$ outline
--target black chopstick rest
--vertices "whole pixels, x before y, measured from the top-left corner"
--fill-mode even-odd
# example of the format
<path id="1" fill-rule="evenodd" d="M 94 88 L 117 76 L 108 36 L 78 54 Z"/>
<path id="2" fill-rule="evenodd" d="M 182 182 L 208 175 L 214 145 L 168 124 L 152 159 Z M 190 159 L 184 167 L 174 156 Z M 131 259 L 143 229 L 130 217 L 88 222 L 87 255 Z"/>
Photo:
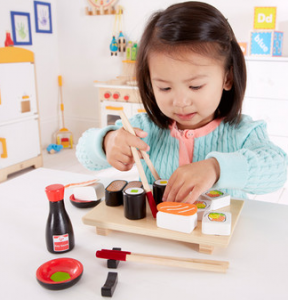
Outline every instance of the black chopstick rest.
<path id="1" fill-rule="evenodd" d="M 114 272 L 108 272 L 108 275 L 105 283 L 103 287 L 102 285 L 101 291 L 101 295 L 105 297 L 112 297 L 113 294 L 115 290 L 116 286 L 118 282 L 118 273 Z"/>

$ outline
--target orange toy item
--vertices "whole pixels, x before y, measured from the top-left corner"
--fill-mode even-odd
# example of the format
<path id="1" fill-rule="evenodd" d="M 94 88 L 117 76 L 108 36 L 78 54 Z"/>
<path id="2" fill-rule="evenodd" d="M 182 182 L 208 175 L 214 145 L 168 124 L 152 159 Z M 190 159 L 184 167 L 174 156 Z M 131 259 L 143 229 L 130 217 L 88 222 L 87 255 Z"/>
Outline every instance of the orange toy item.
<path id="1" fill-rule="evenodd" d="M 56 137 L 56 144 L 58 145 L 62 145 L 64 149 L 65 148 L 73 148 L 73 136 L 71 132 L 66 128 L 65 129 L 64 114 L 64 108 L 62 90 L 62 76 L 58 76 L 58 82 L 60 95 L 60 99 L 61 103 L 60 105 L 62 120 L 62 128 L 57 132 Z"/>
<path id="2" fill-rule="evenodd" d="M 185 233 L 191 233 L 197 225 L 197 206 L 193 204 L 173 202 L 163 202 L 157 205 L 158 212 L 157 215 L 157 225 L 158 227 Z"/>
<path id="3" fill-rule="evenodd" d="M 196 205 L 192 204 L 185 203 L 171 202 L 161 202 L 157 207 L 158 211 L 171 214 L 185 216 L 189 216 L 193 215 L 197 212 L 197 208 Z"/>

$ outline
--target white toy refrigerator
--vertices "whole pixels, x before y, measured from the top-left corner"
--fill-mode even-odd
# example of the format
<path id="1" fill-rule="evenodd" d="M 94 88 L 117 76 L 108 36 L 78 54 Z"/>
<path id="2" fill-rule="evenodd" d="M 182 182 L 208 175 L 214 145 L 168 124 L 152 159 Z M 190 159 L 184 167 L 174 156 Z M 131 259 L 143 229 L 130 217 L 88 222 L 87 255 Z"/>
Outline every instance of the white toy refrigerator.
<path id="1" fill-rule="evenodd" d="M 34 166 L 36 168 L 42 166 L 42 159 L 40 135 L 39 117 L 35 76 L 34 53 L 25 49 L 14 47 L 0 48 L 0 182 L 6 180 L 8 175 L 28 167 Z"/>

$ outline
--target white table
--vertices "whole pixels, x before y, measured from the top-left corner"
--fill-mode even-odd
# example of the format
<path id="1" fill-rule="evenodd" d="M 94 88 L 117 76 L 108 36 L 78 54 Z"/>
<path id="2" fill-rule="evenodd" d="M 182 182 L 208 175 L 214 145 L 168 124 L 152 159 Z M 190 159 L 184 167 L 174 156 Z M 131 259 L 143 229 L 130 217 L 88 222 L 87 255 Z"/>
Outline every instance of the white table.
<path id="1" fill-rule="evenodd" d="M 225 249 L 215 249 L 212 255 L 201 254 L 189 244 L 166 240 L 117 232 L 113 232 L 107 236 L 96 235 L 95 228 L 83 224 L 81 218 L 88 210 L 74 207 L 68 200 L 69 194 L 65 194 L 65 204 L 74 228 L 76 246 L 72 251 L 64 254 L 54 255 L 46 251 L 45 236 L 45 228 L 49 205 L 44 190 L 47 185 L 58 183 L 64 184 L 92 179 L 92 176 L 40 168 L 4 183 L 0 184 L 0 226 L 1 230 L 0 271 L 0 298 L 12 300 L 25 299 L 70 299 L 82 299 L 88 300 L 102 299 L 101 288 L 104 284 L 109 271 L 116 271 L 118 275 L 118 282 L 113 298 L 122 300 L 181 299 L 219 299 L 223 300 L 266 299 L 287 300 L 288 290 L 287 272 L 288 268 L 288 206 L 254 201 L 250 200 L 245 202 L 243 210 L 229 246 Z M 107 269 L 106 261 L 95 257 L 96 249 L 120 247 L 124 250 L 140 253 L 184 257 L 204 258 L 230 261 L 230 267 L 225 274 L 191 270 L 129 262 L 120 262 L 117 270 Z M 72 257 L 82 262 L 84 270 L 81 280 L 74 286 L 65 290 L 51 291 L 39 286 L 34 273 L 43 262 L 60 257 Z M 99 176 L 105 186 L 116 178 L 101 177 L 99 172 Z"/>

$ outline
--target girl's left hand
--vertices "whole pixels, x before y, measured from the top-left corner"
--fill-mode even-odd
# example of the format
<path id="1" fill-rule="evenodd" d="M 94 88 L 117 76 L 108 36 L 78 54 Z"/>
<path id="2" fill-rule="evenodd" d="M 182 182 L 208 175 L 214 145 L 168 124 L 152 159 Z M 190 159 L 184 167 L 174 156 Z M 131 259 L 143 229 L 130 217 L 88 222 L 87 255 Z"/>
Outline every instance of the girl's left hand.
<path id="1" fill-rule="evenodd" d="M 209 159 L 193 163 L 179 167 L 172 175 L 168 181 L 163 197 L 163 201 L 176 202 L 183 202 L 192 203 L 197 200 L 198 197 L 209 189 L 218 181 L 220 174 L 220 167 L 217 160 L 214 158 L 209 158 Z"/>

